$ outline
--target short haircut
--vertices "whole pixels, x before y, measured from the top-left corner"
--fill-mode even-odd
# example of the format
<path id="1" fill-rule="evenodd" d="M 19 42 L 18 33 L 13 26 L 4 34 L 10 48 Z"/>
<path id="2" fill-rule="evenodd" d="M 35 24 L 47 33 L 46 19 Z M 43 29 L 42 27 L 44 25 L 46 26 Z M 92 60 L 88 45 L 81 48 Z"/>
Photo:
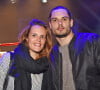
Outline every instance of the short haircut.
<path id="1" fill-rule="evenodd" d="M 66 11 L 68 14 L 71 20 L 72 16 L 72 15 L 69 9 L 63 6 L 57 6 L 52 9 L 51 10 L 49 14 L 49 15 L 48 19 L 50 19 L 52 15 L 52 13 L 53 11 L 58 9 L 62 9 L 66 10 Z"/>

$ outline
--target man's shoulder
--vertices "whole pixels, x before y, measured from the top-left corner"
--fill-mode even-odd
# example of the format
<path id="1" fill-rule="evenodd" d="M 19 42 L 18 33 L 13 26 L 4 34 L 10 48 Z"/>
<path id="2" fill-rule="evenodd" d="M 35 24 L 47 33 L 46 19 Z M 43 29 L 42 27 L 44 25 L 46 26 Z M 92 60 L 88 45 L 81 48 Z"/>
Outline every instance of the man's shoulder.
<path id="1" fill-rule="evenodd" d="M 100 35 L 99 35 L 95 33 L 78 33 L 77 36 L 78 40 L 79 39 L 91 40 L 95 40 L 100 39 Z"/>
<path id="2" fill-rule="evenodd" d="M 52 48 L 51 52 L 53 53 L 54 51 L 54 53 L 57 52 L 58 54 L 59 48 L 59 44 L 57 42 Z"/>
<path id="3" fill-rule="evenodd" d="M 100 37 L 100 35 L 95 33 L 79 33 L 76 35 L 80 36 L 84 36 L 85 38 L 85 36 L 90 37 Z"/>

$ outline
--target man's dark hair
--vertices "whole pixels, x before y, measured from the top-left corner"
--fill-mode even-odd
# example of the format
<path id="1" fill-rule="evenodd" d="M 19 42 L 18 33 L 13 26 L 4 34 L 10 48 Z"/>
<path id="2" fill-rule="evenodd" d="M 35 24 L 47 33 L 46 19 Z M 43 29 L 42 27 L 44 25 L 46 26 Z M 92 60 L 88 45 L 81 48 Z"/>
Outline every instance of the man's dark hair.
<path id="1" fill-rule="evenodd" d="M 69 9 L 63 6 L 57 6 L 52 9 L 51 10 L 49 14 L 49 17 L 48 18 L 50 19 L 52 15 L 52 13 L 54 10 L 61 9 L 65 9 L 68 14 L 71 20 L 72 16 L 72 15 Z"/>

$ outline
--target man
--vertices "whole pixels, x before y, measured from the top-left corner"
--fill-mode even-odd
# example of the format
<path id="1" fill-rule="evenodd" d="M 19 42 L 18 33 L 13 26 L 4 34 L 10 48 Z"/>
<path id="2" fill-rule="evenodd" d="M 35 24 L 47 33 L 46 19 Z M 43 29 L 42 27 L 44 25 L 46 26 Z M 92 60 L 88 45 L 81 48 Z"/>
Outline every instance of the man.
<path id="1" fill-rule="evenodd" d="M 99 35 L 98 35 L 91 33 L 74 33 L 72 29 L 73 27 L 73 23 L 74 21 L 70 12 L 68 9 L 62 6 L 58 6 L 54 8 L 53 8 L 50 13 L 49 16 L 49 25 L 58 43 L 54 46 L 52 51 L 51 53 L 51 57 L 53 77 L 53 83 L 55 87 L 55 90 L 100 90 L 100 47 L 100 40 Z"/>

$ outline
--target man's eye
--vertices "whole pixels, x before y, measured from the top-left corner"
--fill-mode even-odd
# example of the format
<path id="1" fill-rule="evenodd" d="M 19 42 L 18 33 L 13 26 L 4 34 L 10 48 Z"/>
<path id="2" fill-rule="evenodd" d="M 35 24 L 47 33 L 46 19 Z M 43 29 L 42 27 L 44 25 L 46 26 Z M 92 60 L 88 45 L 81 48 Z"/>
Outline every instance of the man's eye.
<path id="1" fill-rule="evenodd" d="M 53 21 L 57 21 L 55 18 Z"/>
<path id="2" fill-rule="evenodd" d="M 58 20 L 56 19 L 51 19 L 52 22 L 56 22 Z"/>
<path id="3" fill-rule="evenodd" d="M 62 19 L 65 21 L 68 19 L 66 18 Z"/>
<path id="4" fill-rule="evenodd" d="M 69 19 L 69 18 L 66 17 L 61 20 L 66 21 Z"/>

